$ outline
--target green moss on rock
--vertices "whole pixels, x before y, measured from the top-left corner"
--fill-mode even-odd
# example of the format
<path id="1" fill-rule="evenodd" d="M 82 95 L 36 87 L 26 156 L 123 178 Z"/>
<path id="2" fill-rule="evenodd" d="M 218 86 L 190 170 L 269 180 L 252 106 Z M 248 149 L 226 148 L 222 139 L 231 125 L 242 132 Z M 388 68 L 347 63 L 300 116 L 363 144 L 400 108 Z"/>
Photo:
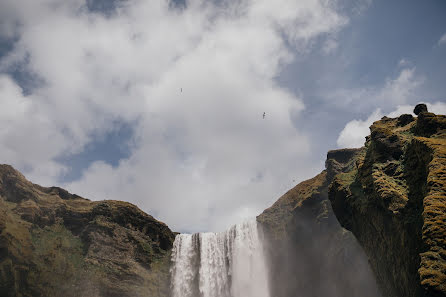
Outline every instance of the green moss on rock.
<path id="1" fill-rule="evenodd" d="M 156 220 L 130 203 L 118 201 L 90 201 L 56 187 L 45 188 L 31 183 L 9 165 L 0 165 L 0 296 L 30 296 L 35 297 L 70 296 L 107 297 L 144 296 L 163 297 L 169 294 L 169 274 L 170 256 L 174 235 L 166 225 Z"/>
<path id="2" fill-rule="evenodd" d="M 366 257 L 352 233 L 341 227 L 335 217 L 328 199 L 328 186 L 335 176 L 347 182 L 354 180 L 354 175 L 350 170 L 356 166 L 354 162 L 363 151 L 356 149 L 343 149 L 329 152 L 325 170 L 315 177 L 297 185 L 282 196 L 269 208 L 256 218 L 263 229 L 267 244 L 267 255 L 270 263 L 271 295 L 277 297 L 299 296 L 304 297 L 322 296 L 363 297 L 375 297 L 380 295 Z"/>
<path id="3" fill-rule="evenodd" d="M 329 197 L 336 215 L 342 226 L 352 231 L 367 253 L 376 276 L 385 296 L 394 297 L 446 296 L 446 145 L 446 117 L 422 111 L 414 121 L 408 117 L 391 119 L 386 117 L 370 126 L 371 134 L 367 139 L 363 156 L 355 155 L 356 167 L 335 177 L 329 189 Z"/>

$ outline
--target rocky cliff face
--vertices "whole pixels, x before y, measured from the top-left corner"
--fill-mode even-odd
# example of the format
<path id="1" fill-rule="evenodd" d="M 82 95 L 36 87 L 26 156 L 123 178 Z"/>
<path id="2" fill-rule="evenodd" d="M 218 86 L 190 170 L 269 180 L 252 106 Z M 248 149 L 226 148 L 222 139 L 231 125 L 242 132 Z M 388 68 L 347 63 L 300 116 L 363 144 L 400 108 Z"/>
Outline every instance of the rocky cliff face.
<path id="1" fill-rule="evenodd" d="M 427 112 L 426 106 L 416 106 L 415 112 L 418 116 L 405 115 L 392 119 L 385 117 L 371 126 L 371 134 L 367 139 L 365 147 L 358 149 L 346 149 L 327 152 L 326 170 L 317 176 L 294 187 L 257 218 L 262 225 L 267 239 L 271 268 L 271 278 L 274 296 L 368 296 L 379 296 L 368 269 L 367 257 L 383 296 L 396 297 L 431 297 L 446 296 L 446 117 Z M 365 250 L 366 258 L 357 243 Z"/>
<path id="2" fill-rule="evenodd" d="M 420 113 L 416 119 L 410 115 L 405 115 L 392 119 L 386 117 L 370 126 L 371 134 L 367 139 L 365 147 L 352 157 L 350 163 L 355 164 L 335 176 L 329 188 L 329 198 L 336 216 L 343 227 L 352 231 L 366 252 L 384 296 L 397 297 L 446 296 L 446 116 L 431 114 L 425 109 L 415 111 Z"/>
<path id="3" fill-rule="evenodd" d="M 151 296 L 155 297 L 168 296 L 169 282 L 169 257 L 174 235 L 167 226 L 146 214 L 132 204 L 118 201 L 91 201 L 69 193 L 61 188 L 44 188 L 27 181 L 19 172 L 7 165 L 0 165 L 0 296 L 81 296 L 96 297 Z"/>
<path id="4" fill-rule="evenodd" d="M 336 219 L 328 199 L 328 187 L 334 177 L 339 173 L 348 171 L 355 165 L 352 161 L 362 150 L 346 149 L 328 153 L 327 169 L 315 177 L 299 184 L 282 196 L 274 205 L 263 212 L 257 219 L 263 227 L 267 244 L 267 253 L 269 257 L 270 274 L 272 289 L 271 296 L 280 297 L 298 296 L 303 297 L 329 296 L 334 297 L 346 297 L 350 296 L 375 297 L 380 296 L 375 280 L 364 253 L 352 233 L 342 228 Z"/>

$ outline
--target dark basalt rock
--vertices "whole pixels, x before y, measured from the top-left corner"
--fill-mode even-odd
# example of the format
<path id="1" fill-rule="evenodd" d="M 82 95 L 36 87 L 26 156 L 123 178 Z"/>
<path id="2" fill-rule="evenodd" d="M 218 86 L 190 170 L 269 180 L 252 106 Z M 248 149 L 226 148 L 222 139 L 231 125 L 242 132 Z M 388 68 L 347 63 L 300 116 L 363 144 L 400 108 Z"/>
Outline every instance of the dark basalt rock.
<path id="1" fill-rule="evenodd" d="M 369 141 L 374 148 L 376 153 L 376 157 L 381 160 L 387 160 L 398 159 L 403 155 L 402 145 L 401 141 L 398 135 L 392 134 L 390 130 L 384 125 L 376 125 L 374 124 Z"/>
<path id="2" fill-rule="evenodd" d="M 426 104 L 424 104 L 420 103 L 422 104 L 417 104 L 414 109 L 414 113 L 415 115 L 419 115 L 419 114 L 424 112 L 428 112 L 428 110 Z"/>
<path id="3" fill-rule="evenodd" d="M 413 116 L 409 114 L 404 114 L 399 117 L 398 116 L 398 120 L 397 124 L 398 126 L 403 127 L 412 122 L 415 120 Z"/>
<path id="4" fill-rule="evenodd" d="M 416 124 L 413 128 L 413 133 L 418 136 L 431 137 L 436 137 L 434 135 L 440 132 L 444 133 L 444 131 L 446 128 L 446 116 L 442 115 L 435 115 L 434 113 L 424 112 L 419 114 Z M 441 134 L 437 136 L 442 137 Z"/>

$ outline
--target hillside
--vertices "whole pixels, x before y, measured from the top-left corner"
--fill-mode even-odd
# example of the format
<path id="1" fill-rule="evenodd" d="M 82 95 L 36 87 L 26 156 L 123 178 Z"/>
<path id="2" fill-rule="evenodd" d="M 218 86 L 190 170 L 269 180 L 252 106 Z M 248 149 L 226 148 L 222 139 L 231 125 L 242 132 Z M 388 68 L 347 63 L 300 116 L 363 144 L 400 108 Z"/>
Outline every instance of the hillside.
<path id="1" fill-rule="evenodd" d="M 44 296 L 86 296 L 90 297 L 99 296 L 121 297 L 126 296 L 167 296 L 169 281 L 169 257 L 174 235 L 167 226 L 146 214 L 130 203 L 118 201 L 91 201 L 70 193 L 58 187 L 45 188 L 31 183 L 9 165 L 0 165 L 0 296 Z"/>

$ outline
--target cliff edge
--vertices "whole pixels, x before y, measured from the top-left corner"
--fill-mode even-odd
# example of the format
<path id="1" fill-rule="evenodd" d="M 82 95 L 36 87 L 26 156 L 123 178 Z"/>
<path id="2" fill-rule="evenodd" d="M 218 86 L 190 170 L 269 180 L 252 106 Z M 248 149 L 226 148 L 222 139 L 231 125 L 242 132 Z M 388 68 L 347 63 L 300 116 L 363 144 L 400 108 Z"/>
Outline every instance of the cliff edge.
<path id="1" fill-rule="evenodd" d="M 361 151 L 352 158 L 353 166 L 335 176 L 329 188 L 329 197 L 335 214 L 342 226 L 353 232 L 368 256 L 372 267 L 384 296 L 397 297 L 446 296 L 446 116 L 430 113 L 421 105 L 416 107 L 415 112 L 419 116 L 403 115 L 397 118 L 382 118 L 370 127 L 371 133 Z"/>
<path id="2" fill-rule="evenodd" d="M 327 296 L 336 297 L 381 297 L 375 279 L 368 263 L 367 257 L 352 233 L 343 228 L 336 219 L 328 199 L 328 188 L 334 177 L 339 173 L 348 171 L 355 165 L 352 161 L 362 151 L 358 149 L 343 149 L 329 152 L 325 170 L 315 177 L 297 185 L 282 196 L 269 208 L 257 217 L 264 233 L 270 272 L 271 296 L 280 297 L 300 296 L 305 297 Z"/>
<path id="3" fill-rule="evenodd" d="M 406 114 L 393 118 L 384 117 L 372 125 L 364 147 L 357 149 L 342 149 L 327 152 L 326 169 L 315 177 L 299 184 L 289 191 L 257 218 L 265 234 L 271 270 L 271 282 L 274 296 L 285 297 L 298 295 L 303 296 L 354 296 L 419 297 L 446 297 L 446 116 L 429 113 L 425 105 L 420 103 L 413 111 L 418 117 Z M 374 285 L 375 278 L 379 288 L 379 294 Z"/>

